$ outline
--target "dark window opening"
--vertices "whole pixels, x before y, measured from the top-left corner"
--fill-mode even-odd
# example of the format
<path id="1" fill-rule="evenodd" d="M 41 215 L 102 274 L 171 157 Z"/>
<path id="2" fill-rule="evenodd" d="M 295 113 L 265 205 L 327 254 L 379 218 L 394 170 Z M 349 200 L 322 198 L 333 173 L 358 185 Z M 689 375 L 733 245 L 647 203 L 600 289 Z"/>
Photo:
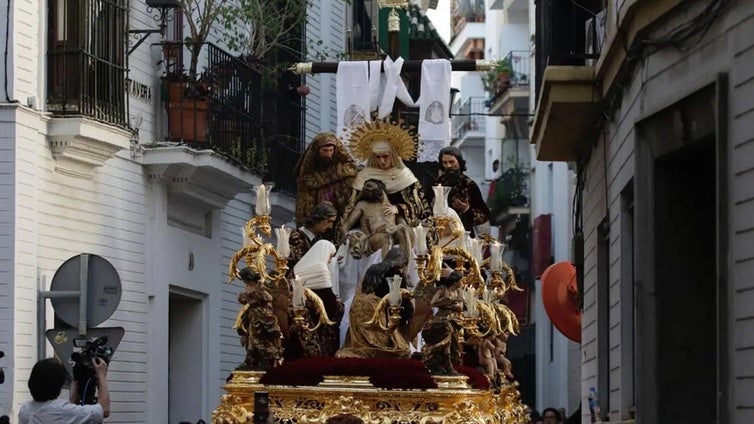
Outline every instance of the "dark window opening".
<path id="1" fill-rule="evenodd" d="M 125 85 L 127 71 L 126 58 L 127 0 L 49 0 L 48 5 L 49 21 L 48 44 L 48 86 L 47 109 L 54 114 L 84 116 L 100 121 L 120 126 L 127 127 L 127 102 Z"/>

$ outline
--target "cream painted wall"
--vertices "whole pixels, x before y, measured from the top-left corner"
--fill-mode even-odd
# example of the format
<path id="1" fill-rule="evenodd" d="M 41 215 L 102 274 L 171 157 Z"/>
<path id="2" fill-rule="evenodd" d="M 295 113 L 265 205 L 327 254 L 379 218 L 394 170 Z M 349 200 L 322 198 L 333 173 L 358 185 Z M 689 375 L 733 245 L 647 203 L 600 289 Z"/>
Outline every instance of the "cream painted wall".
<path id="1" fill-rule="evenodd" d="M 754 423 L 752 403 L 754 359 L 750 353 L 753 346 L 754 322 L 747 318 L 754 314 L 751 283 L 754 244 L 747 235 L 754 224 L 754 211 L 751 200 L 754 183 L 750 170 L 754 157 L 751 140 L 752 126 L 751 112 L 754 108 L 754 72 L 754 49 L 752 45 L 754 30 L 754 2 L 733 2 L 709 29 L 701 42 L 684 50 L 664 49 L 652 54 L 626 82 L 616 116 L 608 123 L 605 136 L 595 148 L 588 166 L 584 206 L 585 242 L 586 262 L 582 357 L 582 399 L 585 403 L 589 387 L 597 385 L 597 307 L 596 236 L 599 223 L 609 210 L 611 244 L 617 248 L 610 248 L 610 275 L 615 277 L 614 286 L 619 287 L 623 257 L 617 243 L 621 238 L 621 221 L 620 193 L 635 176 L 635 147 L 638 136 L 633 128 L 636 122 L 689 95 L 704 85 L 714 82 L 717 73 L 727 73 L 730 81 L 728 127 L 728 182 L 729 262 L 723 264 L 729 275 L 728 357 L 721 359 L 728 364 L 730 374 L 727 387 L 730 397 L 728 411 L 731 424 Z M 622 380 L 628 377 L 621 366 L 628 352 L 617 349 L 611 358 L 610 393 L 611 422 L 625 419 L 631 406 L 625 401 Z M 608 344 L 613 348 L 621 345 L 621 329 L 634 324 L 620 321 L 621 297 L 616 291 L 610 295 L 616 301 L 610 306 L 611 325 Z M 684 12 L 656 28 L 649 36 L 659 36 L 687 20 Z M 588 415 L 584 415 L 583 423 L 588 423 Z"/>
<path id="2" fill-rule="evenodd" d="M 29 399 L 26 381 L 36 358 L 36 298 L 38 277 L 49 283 L 57 268 L 67 259 L 82 252 L 97 254 L 109 260 L 119 272 L 123 289 L 121 303 L 111 318 L 100 326 L 122 326 L 127 330 L 111 364 L 109 378 L 113 402 L 111 419 L 123 422 L 167 422 L 168 299 L 170 290 L 178 289 L 196 294 L 204 298 L 204 328 L 200 344 L 186 340 L 186 348 L 195 351 L 203 380 L 196 383 L 202 391 L 201 417 L 207 421 L 218 402 L 226 376 L 243 360 L 243 351 L 231 326 L 237 310 L 236 296 L 241 286 L 227 283 L 227 265 L 232 254 L 241 244 L 239 227 L 251 216 L 251 194 L 242 194 L 224 210 L 214 210 L 212 219 L 213 237 L 209 238 L 167 225 L 165 187 L 146 178 L 141 164 L 126 151 L 121 152 L 97 169 L 92 181 L 71 177 L 54 171 L 55 164 L 44 136 L 38 129 L 45 126 L 46 118 L 26 108 L 0 108 L 2 134 L 15 134 L 15 143 L 4 144 L 0 154 L 1 170 L 0 191 L 9 197 L 10 212 L 0 212 L 0 237 L 12 239 L 0 252 L 0 273 L 13 283 L 0 299 L 0 319 L 5 324 L 0 335 L 0 349 L 8 353 L 2 366 L 11 370 L 0 394 L 0 399 L 6 399 L 0 412 L 15 416 L 21 403 Z M 194 270 L 188 270 L 189 254 L 193 254 Z"/>

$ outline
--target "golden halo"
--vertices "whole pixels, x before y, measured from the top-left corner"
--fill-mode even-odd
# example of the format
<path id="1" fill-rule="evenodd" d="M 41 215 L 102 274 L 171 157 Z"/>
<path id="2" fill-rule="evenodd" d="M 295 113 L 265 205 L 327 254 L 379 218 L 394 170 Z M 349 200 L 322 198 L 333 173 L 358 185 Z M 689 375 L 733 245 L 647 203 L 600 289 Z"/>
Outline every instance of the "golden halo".
<path id="1" fill-rule="evenodd" d="M 416 151 L 416 136 L 411 134 L 410 129 L 404 126 L 402 122 L 379 121 L 370 122 L 363 124 L 353 130 L 350 136 L 349 149 L 356 158 L 361 161 L 368 161 L 372 151 L 372 147 L 375 142 L 382 141 L 388 142 L 395 150 L 398 156 L 404 161 L 414 158 Z"/>

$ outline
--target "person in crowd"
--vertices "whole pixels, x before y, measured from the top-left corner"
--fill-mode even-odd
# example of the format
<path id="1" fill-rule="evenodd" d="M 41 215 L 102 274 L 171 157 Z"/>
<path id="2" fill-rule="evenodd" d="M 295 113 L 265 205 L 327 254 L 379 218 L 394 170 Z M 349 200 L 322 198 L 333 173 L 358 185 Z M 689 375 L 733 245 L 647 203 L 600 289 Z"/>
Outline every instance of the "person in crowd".
<path id="1" fill-rule="evenodd" d="M 551 407 L 543 409 L 542 416 L 544 424 L 562 424 L 563 418 L 560 412 L 557 408 Z"/>
<path id="2" fill-rule="evenodd" d="M 325 236 L 333 227 L 337 218 L 337 210 L 331 203 L 320 203 L 310 210 L 301 227 L 291 231 L 289 237 L 290 254 L 288 260 L 288 277 L 292 279 L 293 273 L 293 269 L 298 262 L 309 250 L 315 242 L 325 238 Z"/>
<path id="3" fill-rule="evenodd" d="M 357 168 L 354 160 L 334 133 L 324 132 L 315 136 L 306 148 L 294 170 L 294 176 L 298 186 L 295 216 L 296 224 L 300 226 L 306 225 L 308 217 L 316 205 L 327 202 L 335 207 L 338 221 L 343 217 L 351 191 L 353 180 L 357 173 Z"/>
<path id="4" fill-rule="evenodd" d="M 320 240 L 315 243 L 293 268 L 294 276 L 302 281 L 304 287 L 312 290 L 321 301 L 328 318 L 335 325 L 320 325 L 316 331 L 301 331 L 294 325 L 290 330 L 292 341 L 299 346 L 293 346 L 292 352 L 298 351 L 300 356 L 334 356 L 340 346 L 339 325 L 344 313 L 343 304 L 334 293 L 329 264 L 332 260 L 336 253 L 336 248 L 330 241 Z M 308 305 L 310 320 L 319 312 L 312 305 Z M 286 351 L 286 359 L 290 353 Z M 312 327 L 317 324 L 312 321 Z"/>
<path id="5" fill-rule="evenodd" d="M 379 325 L 386 327 L 387 316 L 385 310 L 381 311 L 379 316 L 375 315 L 375 311 L 381 301 L 389 292 L 388 277 L 401 276 L 401 286 L 406 288 L 406 279 L 405 270 L 408 263 L 408 257 L 401 248 L 393 248 L 387 254 L 383 261 L 369 267 L 357 289 L 349 313 L 349 327 L 343 348 L 337 353 L 337 357 L 357 357 L 366 358 L 391 357 L 408 358 L 411 354 L 409 344 L 406 339 L 410 320 L 413 314 L 413 307 L 410 299 L 404 298 L 402 302 L 401 318 L 396 327 L 386 330 Z M 373 322 L 376 317 L 378 322 Z"/>
<path id="6" fill-rule="evenodd" d="M 460 150 L 456 147 L 451 146 L 443 148 L 440 152 L 438 159 L 440 163 L 442 174 L 435 180 L 435 185 L 452 187 L 448 198 L 448 204 L 460 217 L 466 231 L 470 231 L 473 237 L 483 234 L 490 234 L 490 211 L 482 196 L 478 185 L 464 173 L 466 169 L 466 162 Z"/>
<path id="7" fill-rule="evenodd" d="M 103 359 L 94 357 L 92 363 L 98 383 L 97 404 L 77 405 L 80 390 L 78 380 L 71 383 L 70 402 L 63 399 L 58 398 L 65 383 L 70 379 L 65 367 L 58 359 L 54 358 L 43 359 L 37 362 L 32 369 L 28 382 L 28 386 L 33 400 L 25 403 L 21 407 L 19 413 L 19 424 L 43 424 L 52 423 L 89 424 L 102 423 L 104 419 L 110 415 L 110 396 L 107 380 L 108 365 Z"/>
<path id="8" fill-rule="evenodd" d="M 579 406 L 576 411 L 575 411 L 566 419 L 565 424 L 580 424 L 582 419 L 581 414 L 582 416 L 581 406 Z"/>

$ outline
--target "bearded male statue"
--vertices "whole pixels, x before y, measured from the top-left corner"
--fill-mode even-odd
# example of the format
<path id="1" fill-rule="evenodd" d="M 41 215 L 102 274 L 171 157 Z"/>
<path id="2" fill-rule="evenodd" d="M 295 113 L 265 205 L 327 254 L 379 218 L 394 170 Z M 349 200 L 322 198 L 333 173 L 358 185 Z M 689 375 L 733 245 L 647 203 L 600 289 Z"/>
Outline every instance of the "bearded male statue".
<path id="1" fill-rule="evenodd" d="M 342 218 L 352 190 L 353 180 L 357 173 L 357 169 L 354 161 L 340 140 L 332 132 L 325 132 L 316 135 L 307 147 L 301 157 L 294 170 L 294 176 L 298 185 L 298 189 L 295 216 L 297 225 L 302 226 L 316 205 L 324 202 L 332 204 L 339 213 L 334 228 L 338 228 L 338 222 Z M 326 236 L 327 240 L 333 238 Z"/>

